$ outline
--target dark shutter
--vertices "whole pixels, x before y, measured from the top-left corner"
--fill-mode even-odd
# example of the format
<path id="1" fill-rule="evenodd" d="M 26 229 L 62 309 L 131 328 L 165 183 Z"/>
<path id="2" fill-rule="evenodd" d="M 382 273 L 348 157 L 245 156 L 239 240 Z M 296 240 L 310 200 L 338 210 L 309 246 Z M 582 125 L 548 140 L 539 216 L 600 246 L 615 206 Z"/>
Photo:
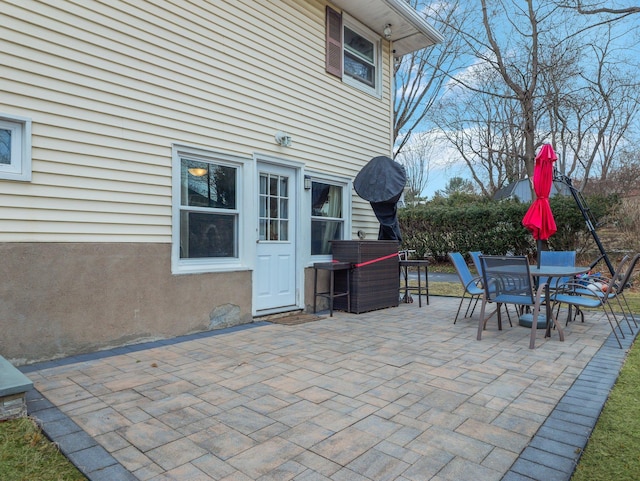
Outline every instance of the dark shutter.
<path id="1" fill-rule="evenodd" d="M 326 8 L 326 71 L 341 78 L 342 76 L 342 39 L 343 35 L 342 26 L 342 15 L 328 6 Z"/>

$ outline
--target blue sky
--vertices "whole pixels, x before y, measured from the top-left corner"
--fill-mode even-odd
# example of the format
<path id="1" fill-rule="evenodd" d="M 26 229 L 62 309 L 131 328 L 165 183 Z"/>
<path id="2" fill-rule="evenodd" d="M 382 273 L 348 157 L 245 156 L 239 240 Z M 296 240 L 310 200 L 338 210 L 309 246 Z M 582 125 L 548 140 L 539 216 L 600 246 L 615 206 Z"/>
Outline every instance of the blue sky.
<path id="1" fill-rule="evenodd" d="M 424 196 L 431 198 L 437 190 L 443 190 L 450 178 L 458 176 L 464 178 L 470 178 L 470 173 L 467 166 L 462 162 L 453 165 L 452 160 L 460 156 L 448 147 L 440 147 L 441 156 L 433 156 L 429 173 L 429 177 L 427 185 L 423 192 Z M 617 39 L 620 46 L 631 43 L 637 51 L 638 45 L 637 41 L 640 30 L 636 27 L 640 21 L 640 15 L 634 15 L 626 19 L 618 26 L 616 31 L 623 34 Z M 637 6 L 637 1 L 631 0 L 615 0 L 605 3 L 609 7 L 622 7 Z M 458 75 L 465 75 L 467 69 L 458 72 Z M 476 64 L 471 64 L 468 69 L 473 69 Z"/>

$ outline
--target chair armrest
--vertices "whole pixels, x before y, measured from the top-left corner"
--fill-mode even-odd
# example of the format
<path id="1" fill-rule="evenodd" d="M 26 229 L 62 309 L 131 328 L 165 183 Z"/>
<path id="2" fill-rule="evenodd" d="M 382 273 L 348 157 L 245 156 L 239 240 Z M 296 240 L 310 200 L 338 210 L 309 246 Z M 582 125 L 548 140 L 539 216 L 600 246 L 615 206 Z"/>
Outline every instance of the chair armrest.
<path id="1" fill-rule="evenodd" d="M 480 276 L 477 276 L 472 279 L 465 285 L 464 284 L 464 288 L 466 291 L 468 287 L 473 284 L 478 285 L 478 283 L 482 283 L 482 280 Z"/>
<path id="2" fill-rule="evenodd" d="M 578 281 L 570 281 L 557 288 L 554 293 L 554 295 L 568 294 L 573 295 L 586 296 L 590 296 L 595 298 L 599 298 L 603 295 L 603 291 L 599 288 L 591 289 L 586 285 Z"/>

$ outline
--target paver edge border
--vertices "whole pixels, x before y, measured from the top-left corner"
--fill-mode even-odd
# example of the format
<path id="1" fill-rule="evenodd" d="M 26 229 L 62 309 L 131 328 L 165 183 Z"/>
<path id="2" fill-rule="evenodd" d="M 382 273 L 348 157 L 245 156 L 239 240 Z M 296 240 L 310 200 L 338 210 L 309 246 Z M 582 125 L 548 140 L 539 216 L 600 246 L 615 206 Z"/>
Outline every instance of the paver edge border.
<path id="1" fill-rule="evenodd" d="M 503 477 L 501 481 L 569 481 L 573 474 L 612 389 L 616 382 L 628 353 L 640 330 L 636 328 L 636 332 L 620 340 L 624 348 L 620 348 L 612 332 L 567 391 L 510 468 Z M 586 414 L 584 405 L 575 401 L 583 401 L 585 394 L 590 394 L 591 409 Z M 599 374 L 593 377 L 594 370 Z M 553 446 L 553 452 L 548 449 Z"/>

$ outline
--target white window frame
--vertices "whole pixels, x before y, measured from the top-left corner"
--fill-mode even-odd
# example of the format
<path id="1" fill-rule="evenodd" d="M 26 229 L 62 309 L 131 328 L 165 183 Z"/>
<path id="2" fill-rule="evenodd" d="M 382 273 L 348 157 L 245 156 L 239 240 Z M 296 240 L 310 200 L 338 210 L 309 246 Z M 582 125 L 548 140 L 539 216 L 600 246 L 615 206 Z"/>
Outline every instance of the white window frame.
<path id="1" fill-rule="evenodd" d="M 172 244 L 171 265 L 173 274 L 181 274 L 236 271 L 249 269 L 247 258 L 247 222 L 250 222 L 252 217 L 246 214 L 247 199 L 246 198 L 247 192 L 251 192 L 250 178 L 251 171 L 248 167 L 251 160 L 231 155 L 189 146 L 174 144 L 172 148 Z M 182 174 L 182 158 L 192 159 L 197 161 L 236 168 L 236 208 L 228 212 L 237 216 L 237 237 L 236 242 L 237 256 L 220 258 L 180 258 L 181 232 L 180 214 L 183 209 L 181 204 Z"/>
<path id="2" fill-rule="evenodd" d="M 31 119 L 23 117 L 8 114 L 0 113 L 0 129 L 11 131 L 10 160 L 10 164 L 0 164 L 0 179 L 20 181 L 32 181 L 32 173 L 31 138 L 32 137 L 31 124 Z"/>
<path id="3" fill-rule="evenodd" d="M 351 239 L 352 221 L 352 180 L 345 178 L 326 174 L 309 172 L 305 172 L 305 178 L 310 179 L 311 182 L 318 182 L 342 187 L 343 226 L 343 240 Z M 311 249 L 312 237 L 311 233 L 312 225 L 312 218 L 311 214 L 312 204 L 312 189 L 309 189 L 306 210 L 309 214 L 309 221 L 307 229 L 308 234 L 307 251 L 309 254 L 310 263 L 332 261 L 332 255 L 311 255 Z M 327 217 L 322 219 L 329 220 Z"/>
<path id="4" fill-rule="evenodd" d="M 346 49 L 344 39 L 342 46 L 343 66 L 342 79 L 344 83 L 377 97 L 381 99 L 382 93 L 381 85 L 382 83 L 382 67 L 381 42 L 379 36 L 343 12 L 343 22 L 342 26 L 343 32 L 343 40 L 345 37 L 344 29 L 347 28 L 361 36 L 373 44 L 374 52 L 373 56 L 375 72 L 374 77 L 375 86 L 373 87 L 349 75 L 345 71 L 345 63 L 344 58 Z"/>

